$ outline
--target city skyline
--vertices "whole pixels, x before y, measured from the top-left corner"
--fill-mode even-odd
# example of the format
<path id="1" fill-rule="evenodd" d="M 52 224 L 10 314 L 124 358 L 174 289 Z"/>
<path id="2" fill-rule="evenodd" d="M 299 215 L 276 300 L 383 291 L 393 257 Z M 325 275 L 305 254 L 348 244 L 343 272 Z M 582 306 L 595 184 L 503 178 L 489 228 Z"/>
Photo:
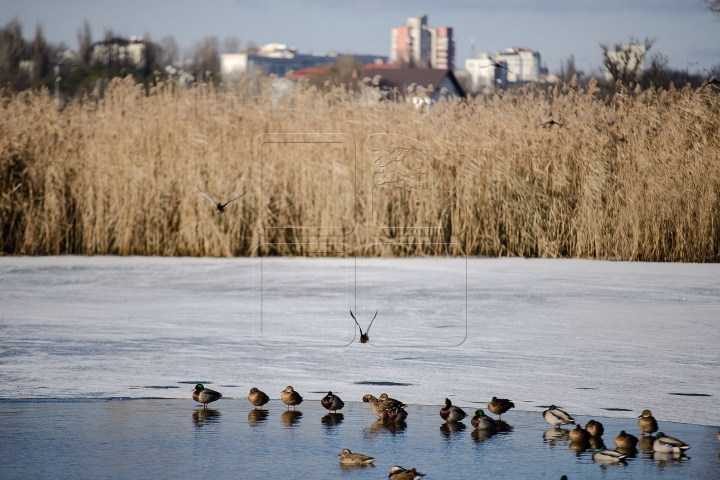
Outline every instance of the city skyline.
<path id="1" fill-rule="evenodd" d="M 500 7 L 481 1 L 452 0 L 441 4 L 426 1 L 410 2 L 405 0 L 336 2 L 325 0 L 262 2 L 251 0 L 224 0 L 201 5 L 185 0 L 152 3 L 127 0 L 120 9 L 116 3 L 79 0 L 61 5 L 46 0 L 26 1 L 9 0 L 0 5 L 0 21 L 4 25 L 17 16 L 23 26 L 23 34 L 28 39 L 33 36 L 36 24 L 42 24 L 47 39 L 54 43 L 65 42 L 72 50 L 77 48 L 76 33 L 85 18 L 90 22 L 94 40 L 101 40 L 107 27 L 124 36 L 150 34 L 153 42 L 172 34 L 184 51 L 206 36 L 238 36 L 244 44 L 250 39 L 259 45 L 275 42 L 296 46 L 302 52 L 366 53 L 388 56 L 390 52 L 390 33 L 393 27 L 403 24 L 406 18 L 426 14 L 433 25 L 446 25 L 454 28 L 456 68 L 462 69 L 467 58 L 472 58 L 470 44 L 474 39 L 475 53 L 501 51 L 508 47 L 527 47 L 541 52 L 543 61 L 551 72 L 559 69 L 561 63 L 573 54 L 578 69 L 598 74 L 602 63 L 601 43 L 626 43 L 630 37 L 657 39 L 650 55 L 659 52 L 667 56 L 671 67 L 698 73 L 720 64 L 720 22 L 699 1 L 659 0 L 612 1 L 600 7 L 587 2 L 515 0 Z"/>

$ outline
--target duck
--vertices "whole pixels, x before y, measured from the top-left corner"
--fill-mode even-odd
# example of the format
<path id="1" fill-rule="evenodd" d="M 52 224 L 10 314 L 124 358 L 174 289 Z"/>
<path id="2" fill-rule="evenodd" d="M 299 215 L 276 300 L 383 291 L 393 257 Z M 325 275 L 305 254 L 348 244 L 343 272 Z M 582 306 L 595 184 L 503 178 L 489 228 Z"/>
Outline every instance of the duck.
<path id="1" fill-rule="evenodd" d="M 483 409 L 478 409 L 473 415 L 471 419 L 471 423 L 476 429 L 483 430 L 497 430 L 497 423 L 490 417 L 484 414 Z"/>
<path id="2" fill-rule="evenodd" d="M 614 443 L 617 448 L 630 449 L 636 449 L 639 439 L 633 435 L 627 433 L 622 429 L 618 436 L 614 438 Z"/>
<path id="3" fill-rule="evenodd" d="M 363 398 L 363 402 L 370 403 L 372 411 L 379 417 L 386 420 L 388 411 L 392 408 L 399 409 L 404 412 L 404 408 L 406 405 L 399 401 L 391 398 L 383 393 L 377 398 L 370 394 L 365 395 Z M 396 414 L 402 415 L 402 413 L 396 410 Z M 405 412 L 405 416 L 407 416 L 407 412 Z"/>
<path id="4" fill-rule="evenodd" d="M 507 399 L 500 399 L 493 397 L 491 401 L 488 405 L 488 410 L 492 413 L 498 415 L 501 420 L 501 415 L 505 413 L 509 410 L 515 407 L 514 403 Z"/>
<path id="5" fill-rule="evenodd" d="M 580 442 L 587 442 L 591 435 L 584 429 L 580 425 L 576 425 L 575 429 L 570 430 L 568 434 L 571 441 Z"/>
<path id="6" fill-rule="evenodd" d="M 586 424 L 585 429 L 591 436 L 596 437 L 601 437 L 604 433 L 604 426 L 599 422 L 592 419 Z"/>
<path id="7" fill-rule="evenodd" d="M 369 325 L 365 333 L 363 333 L 362 329 L 359 324 L 352 311 L 353 310 L 350 310 L 350 314 L 353 319 L 357 325 L 359 330 L 361 334 L 360 339 L 360 343 L 368 343 L 369 341 L 369 331 L 375 318 L 376 318 L 378 312 L 376 311 L 374 316 Z"/>
<path id="8" fill-rule="evenodd" d="M 415 468 L 408 470 L 402 467 L 398 466 L 393 466 L 390 470 L 388 477 L 388 480 L 418 480 L 422 478 L 425 474 L 418 472 Z"/>
<path id="9" fill-rule="evenodd" d="M 655 437 L 655 441 L 653 443 L 653 451 L 664 453 L 676 453 L 674 454 L 682 453 L 691 447 L 678 439 L 672 437 L 666 436 L 663 432 L 659 432 Z"/>
<path id="10" fill-rule="evenodd" d="M 467 416 L 466 412 L 459 407 L 453 405 L 450 399 L 446 398 L 445 403 L 443 407 L 440 411 L 440 416 L 447 422 L 458 422 L 462 420 Z"/>
<path id="11" fill-rule="evenodd" d="M 642 413 L 639 417 L 638 424 L 644 437 L 645 433 L 652 434 L 658 431 L 658 425 L 656 419 L 652 416 L 651 411 L 646 409 Z"/>
<path id="12" fill-rule="evenodd" d="M 393 406 L 387 410 L 385 415 L 385 419 L 393 423 L 400 423 L 404 422 L 408 415 L 406 410 L 404 408 L 397 406 Z"/>
<path id="13" fill-rule="evenodd" d="M 204 408 L 207 408 L 207 405 L 222 398 L 222 394 L 216 391 L 210 389 L 206 389 L 202 384 L 198 383 L 191 391 L 193 392 L 192 394 L 193 400 L 199 403 L 203 404 Z"/>
<path id="14" fill-rule="evenodd" d="M 627 456 L 615 450 L 600 449 L 593 454 L 592 458 L 595 462 L 602 463 L 618 463 L 624 461 Z"/>
<path id="15" fill-rule="evenodd" d="M 341 410 L 344 406 L 344 402 L 339 397 L 334 395 L 330 390 L 327 395 L 321 399 L 321 405 L 329 411 L 333 411 L 337 414 L 337 410 Z"/>
<path id="16" fill-rule="evenodd" d="M 302 403 L 303 399 L 299 393 L 295 391 L 292 386 L 287 386 L 281 394 L 281 398 L 283 402 L 287 405 L 287 409 L 289 409 L 289 406 L 293 406 L 295 411 L 296 406 Z"/>
<path id="17" fill-rule="evenodd" d="M 248 399 L 257 409 L 258 406 L 261 407 L 269 402 L 269 397 L 265 393 L 261 391 L 257 388 L 253 387 L 250 391 Z"/>
<path id="18" fill-rule="evenodd" d="M 368 465 L 372 464 L 375 460 L 375 458 L 359 453 L 353 453 L 348 449 L 343 449 L 340 454 L 336 455 L 339 457 L 339 463 L 343 465 Z"/>
<path id="19" fill-rule="evenodd" d="M 560 428 L 560 425 L 575 424 L 574 419 L 566 412 L 558 408 L 554 405 L 551 405 L 548 409 L 543 412 L 543 417 L 545 420 L 556 428 Z"/>
<path id="20" fill-rule="evenodd" d="M 227 206 L 231 203 L 241 198 L 246 194 L 244 193 L 239 196 L 234 198 L 223 204 L 212 199 L 209 195 L 204 192 L 198 187 L 198 189 L 202 195 L 206 198 L 212 203 L 216 210 L 217 214 L 222 214 Z"/>

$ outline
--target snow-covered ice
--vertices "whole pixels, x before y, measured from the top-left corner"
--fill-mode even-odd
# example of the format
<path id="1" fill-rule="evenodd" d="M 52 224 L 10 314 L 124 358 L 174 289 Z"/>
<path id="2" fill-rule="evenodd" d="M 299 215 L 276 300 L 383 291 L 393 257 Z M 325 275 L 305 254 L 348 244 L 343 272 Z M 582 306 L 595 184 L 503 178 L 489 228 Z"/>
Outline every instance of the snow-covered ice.
<path id="1" fill-rule="evenodd" d="M 446 396 L 462 407 L 498 396 L 512 399 L 520 410 L 535 411 L 553 403 L 576 415 L 636 416 L 647 407 L 661 420 L 716 426 L 720 392 L 720 266 L 712 264 L 642 263 L 578 260 L 423 258 L 404 259 L 322 258 L 251 258 L 227 259 L 120 257 L 0 257 L 0 381 L 5 385 L 0 398 L 189 397 L 189 384 L 201 381 L 231 397 L 243 397 L 256 385 L 276 399 L 287 384 L 302 392 L 340 391 L 344 400 L 360 400 L 364 394 L 385 392 L 408 403 L 438 405 Z M 360 344 L 348 311 L 352 307 L 364 329 L 376 309 L 379 315 L 370 333 L 371 344 Z M 321 393 L 305 393 L 307 399 L 320 399 Z"/>

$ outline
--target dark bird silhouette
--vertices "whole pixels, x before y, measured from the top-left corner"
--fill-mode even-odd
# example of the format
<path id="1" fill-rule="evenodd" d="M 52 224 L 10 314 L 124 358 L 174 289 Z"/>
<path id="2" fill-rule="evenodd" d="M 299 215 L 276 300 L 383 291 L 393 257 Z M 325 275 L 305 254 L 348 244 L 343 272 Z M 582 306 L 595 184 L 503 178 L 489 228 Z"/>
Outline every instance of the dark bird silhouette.
<path id="1" fill-rule="evenodd" d="M 480 68 L 490 67 L 494 67 L 496 69 L 502 68 L 511 73 L 513 73 L 505 66 L 497 62 L 492 62 L 491 66 L 490 64 Z"/>
<path id="2" fill-rule="evenodd" d="M 211 197 L 201 190 L 200 190 L 198 186 L 198 189 L 202 195 L 210 201 L 214 206 L 218 214 L 222 214 L 227 206 L 231 203 L 243 197 L 245 193 L 239 196 L 234 198 L 223 204 L 214 201 Z"/>
<path id="3" fill-rule="evenodd" d="M 499 399 L 493 396 L 491 401 L 488 405 L 488 410 L 492 413 L 498 415 L 501 419 L 501 415 L 505 413 L 509 410 L 515 407 L 514 403 L 507 399 Z"/>
<path id="4" fill-rule="evenodd" d="M 372 320 L 365 333 L 364 334 L 359 324 L 352 311 L 353 310 L 350 310 L 350 314 L 357 325 L 359 329 L 361 334 L 360 339 L 360 343 L 367 343 L 369 340 L 369 331 L 375 318 L 376 318 L 378 312 L 376 311 L 375 315 Z"/>
<path id="5" fill-rule="evenodd" d="M 330 390 L 327 395 L 321 399 L 321 405 L 329 411 L 333 411 L 336 412 L 344 407 L 344 402 L 336 394 L 335 396 Z"/>
<path id="6" fill-rule="evenodd" d="M 718 81 L 713 75 L 708 81 L 702 88 L 701 91 L 705 89 L 705 88 L 709 86 L 717 88 L 720 88 L 720 81 Z"/>
<path id="7" fill-rule="evenodd" d="M 538 127 L 551 128 L 556 125 L 560 128 L 564 128 L 568 129 L 562 123 L 558 122 L 551 118 L 550 120 L 539 125 Z"/>

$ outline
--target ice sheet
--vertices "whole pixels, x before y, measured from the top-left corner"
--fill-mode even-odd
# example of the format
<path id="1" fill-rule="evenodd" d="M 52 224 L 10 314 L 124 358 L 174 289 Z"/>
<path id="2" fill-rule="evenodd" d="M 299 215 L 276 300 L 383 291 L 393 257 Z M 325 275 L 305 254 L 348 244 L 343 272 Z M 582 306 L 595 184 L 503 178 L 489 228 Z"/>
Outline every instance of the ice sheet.
<path id="1" fill-rule="evenodd" d="M 712 264 L 661 264 L 579 260 L 467 259 L 467 339 L 457 347 L 378 346 L 358 343 L 358 336 L 350 345 L 302 347 L 302 337 L 295 346 L 259 346 L 254 283 L 259 259 L 226 259 L 121 257 L 0 257 L 0 378 L 3 398 L 189 397 L 190 384 L 201 381 L 231 397 L 244 397 L 254 385 L 276 398 L 287 384 L 317 400 L 328 390 L 341 391 L 345 400 L 360 400 L 364 394 L 385 392 L 412 404 L 439 404 L 449 395 L 463 403 L 486 402 L 493 396 L 511 398 L 520 410 L 535 411 L 553 403 L 574 414 L 631 417 L 648 407 L 659 420 L 716 425 L 720 382 L 720 266 Z M 377 345 L 392 341 L 383 332 L 416 345 L 435 340 L 459 324 L 449 321 L 438 325 L 434 312 L 445 311 L 448 295 L 433 295 L 434 282 L 446 271 L 459 271 L 465 259 L 374 259 L 374 278 L 398 279 L 392 310 L 373 329 Z M 304 268 L 301 281 L 320 285 L 348 260 L 317 258 L 313 269 Z M 291 314 L 284 319 L 289 338 L 303 327 L 302 320 Z M 292 311 L 298 299 L 278 295 L 276 309 Z M 390 317 L 413 312 L 412 322 L 397 328 Z M 294 258 L 275 258 L 277 267 L 292 269 Z M 352 294 L 360 307 L 362 288 L 357 288 Z"/>

